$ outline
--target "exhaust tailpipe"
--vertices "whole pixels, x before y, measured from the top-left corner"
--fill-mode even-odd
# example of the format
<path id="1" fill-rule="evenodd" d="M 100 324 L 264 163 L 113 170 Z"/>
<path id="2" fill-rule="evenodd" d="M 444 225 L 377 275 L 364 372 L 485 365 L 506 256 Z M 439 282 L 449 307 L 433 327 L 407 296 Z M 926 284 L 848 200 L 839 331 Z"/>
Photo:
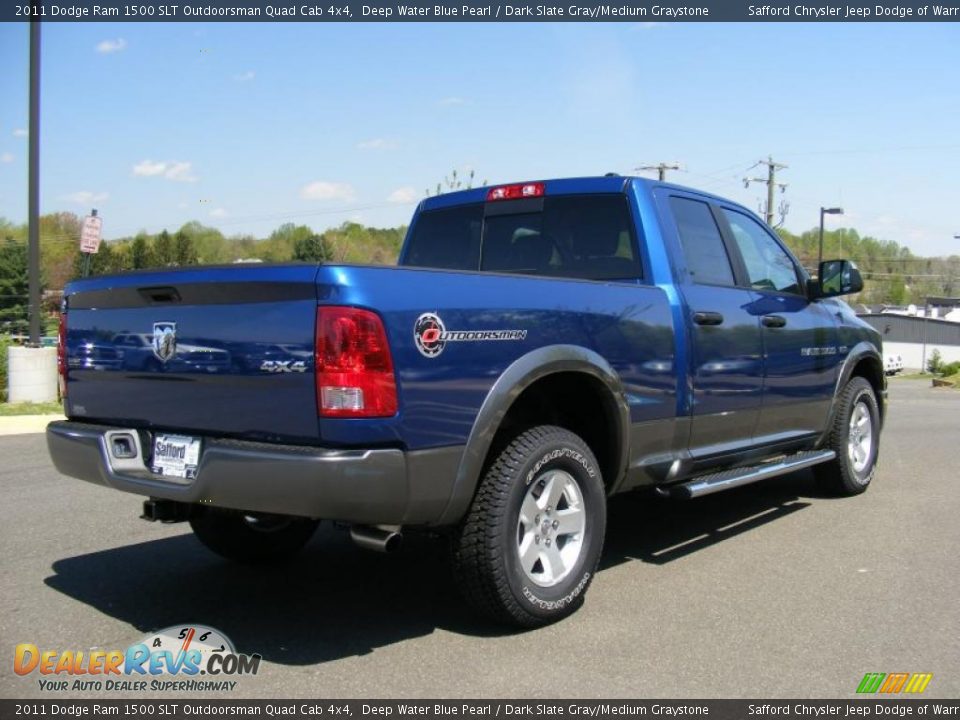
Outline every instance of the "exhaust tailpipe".
<path id="1" fill-rule="evenodd" d="M 399 527 L 382 527 L 355 525 L 350 527 L 350 534 L 352 541 L 358 546 L 370 550 L 387 553 L 396 551 L 402 543 L 402 535 L 399 531 Z"/>

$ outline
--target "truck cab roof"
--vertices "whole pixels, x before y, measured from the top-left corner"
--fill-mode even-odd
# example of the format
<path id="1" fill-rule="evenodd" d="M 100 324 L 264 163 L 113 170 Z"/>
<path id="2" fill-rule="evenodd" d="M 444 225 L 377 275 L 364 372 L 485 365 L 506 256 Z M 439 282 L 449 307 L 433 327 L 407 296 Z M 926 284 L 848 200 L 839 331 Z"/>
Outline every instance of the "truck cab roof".
<path id="1" fill-rule="evenodd" d="M 648 189 L 659 187 L 673 189 L 707 198 L 740 208 L 754 214 L 740 204 L 723 197 L 697 189 L 673 183 L 637 176 L 606 175 L 569 178 L 559 178 L 499 183 L 463 190 L 444 193 L 426 198 L 419 205 L 418 212 L 466 204 L 486 202 L 488 193 L 495 188 L 513 185 L 542 184 L 544 189 L 543 195 L 596 194 L 625 193 L 631 185 L 641 185 Z"/>

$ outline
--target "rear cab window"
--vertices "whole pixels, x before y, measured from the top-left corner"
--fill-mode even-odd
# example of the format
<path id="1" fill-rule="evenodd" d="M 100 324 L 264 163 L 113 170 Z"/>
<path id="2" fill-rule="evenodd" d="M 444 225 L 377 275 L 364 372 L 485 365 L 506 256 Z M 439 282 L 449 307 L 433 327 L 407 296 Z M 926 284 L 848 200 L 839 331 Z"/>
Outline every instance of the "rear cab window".
<path id="1" fill-rule="evenodd" d="M 445 269 L 474 270 L 596 280 L 625 280 L 642 278 L 642 272 L 634 226 L 624 194 L 583 194 L 479 203 L 425 211 L 419 215 L 409 238 L 403 265 Z"/>
<path id="2" fill-rule="evenodd" d="M 472 204 L 438 209 L 421 213 L 417 218 L 413 232 L 407 247 L 404 265 L 454 270 L 477 270 L 479 265 L 483 204 Z"/>

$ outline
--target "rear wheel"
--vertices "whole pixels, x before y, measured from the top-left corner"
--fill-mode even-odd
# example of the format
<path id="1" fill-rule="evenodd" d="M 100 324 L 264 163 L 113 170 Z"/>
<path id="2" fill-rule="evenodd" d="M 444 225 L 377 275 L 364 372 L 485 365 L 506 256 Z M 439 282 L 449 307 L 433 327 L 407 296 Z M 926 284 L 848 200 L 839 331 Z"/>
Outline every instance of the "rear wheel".
<path id="1" fill-rule="evenodd" d="M 255 564 L 281 561 L 290 558 L 302 549 L 311 538 L 319 524 L 317 520 L 282 515 L 254 514 L 219 508 L 203 507 L 195 510 L 190 519 L 190 524 L 196 536 L 206 547 L 224 558 L 244 563 Z"/>
<path id="2" fill-rule="evenodd" d="M 836 458 L 832 461 L 815 466 L 814 472 L 822 487 L 829 492 L 841 495 L 855 495 L 865 491 L 874 477 L 877 459 L 880 425 L 879 407 L 872 387 L 868 381 L 861 377 L 853 377 L 842 390 L 837 402 L 836 412 L 826 447 L 836 452 Z"/>
<path id="3" fill-rule="evenodd" d="M 482 613 L 499 622 L 527 627 L 541 626 L 567 616 L 580 607 L 599 562 L 606 522 L 606 499 L 600 471 L 590 448 L 576 435 L 560 427 L 540 426 L 519 434 L 498 456 L 480 483 L 473 505 L 454 539 L 454 564 L 460 588 L 467 601 Z"/>

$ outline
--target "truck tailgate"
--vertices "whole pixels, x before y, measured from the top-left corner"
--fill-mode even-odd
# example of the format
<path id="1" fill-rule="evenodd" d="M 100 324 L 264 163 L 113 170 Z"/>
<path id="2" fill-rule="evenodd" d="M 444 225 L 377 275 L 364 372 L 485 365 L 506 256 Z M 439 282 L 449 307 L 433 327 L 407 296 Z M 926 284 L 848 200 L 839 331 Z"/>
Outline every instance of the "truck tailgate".
<path id="1" fill-rule="evenodd" d="M 69 417 L 126 426 L 277 441 L 318 442 L 318 425 L 314 381 L 314 347 L 317 267 L 310 265 L 270 266 L 244 265 L 225 268 L 188 269 L 112 276 L 75 282 L 66 288 L 68 393 L 65 407 Z"/>

